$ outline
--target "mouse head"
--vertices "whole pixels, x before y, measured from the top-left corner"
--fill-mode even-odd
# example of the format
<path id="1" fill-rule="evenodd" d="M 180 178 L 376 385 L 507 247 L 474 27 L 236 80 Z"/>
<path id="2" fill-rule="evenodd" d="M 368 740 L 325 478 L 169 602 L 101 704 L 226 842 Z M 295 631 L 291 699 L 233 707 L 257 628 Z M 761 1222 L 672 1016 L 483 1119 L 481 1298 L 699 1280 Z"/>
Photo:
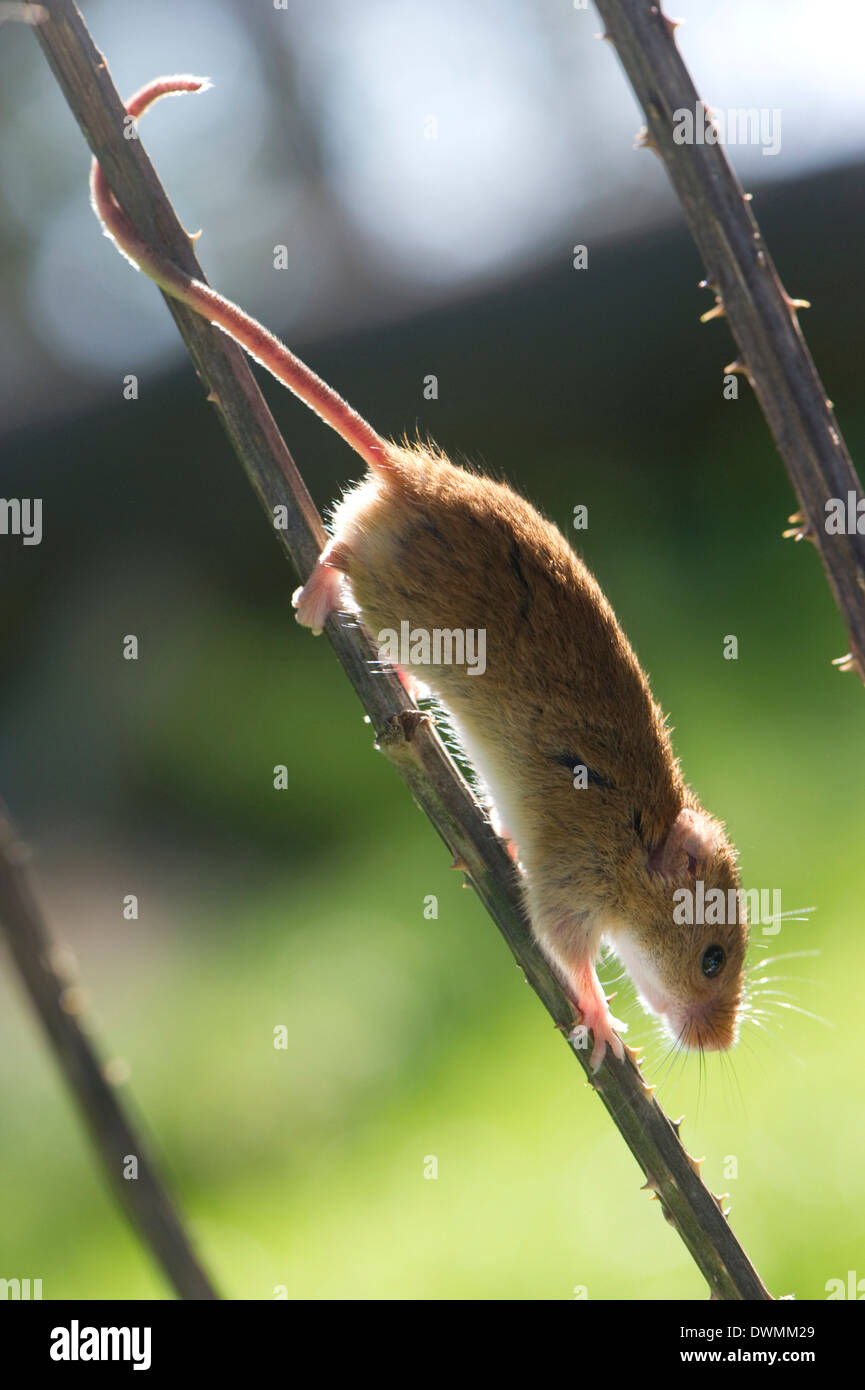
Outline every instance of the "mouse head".
<path id="1" fill-rule="evenodd" d="M 629 864 L 623 919 L 609 932 L 614 946 L 648 1009 L 662 1017 L 670 1035 L 686 1048 L 725 1050 L 737 1040 L 742 1002 L 747 928 L 734 851 L 720 824 L 695 804 L 681 810 L 661 843 L 649 849 L 640 841 Z"/>

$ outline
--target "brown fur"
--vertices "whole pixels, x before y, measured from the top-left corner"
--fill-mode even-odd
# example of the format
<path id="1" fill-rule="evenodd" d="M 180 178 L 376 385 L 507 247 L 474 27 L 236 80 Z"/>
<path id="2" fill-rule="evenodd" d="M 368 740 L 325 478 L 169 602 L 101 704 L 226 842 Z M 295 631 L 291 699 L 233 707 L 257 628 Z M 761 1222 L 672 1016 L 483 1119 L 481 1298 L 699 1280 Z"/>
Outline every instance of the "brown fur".
<path id="1" fill-rule="evenodd" d="M 508 486 L 457 468 L 431 449 L 390 447 L 387 465 L 376 469 L 335 511 L 336 563 L 347 575 L 364 624 L 373 637 L 407 620 L 413 629 L 486 629 L 486 672 L 471 677 L 462 665 L 417 666 L 416 675 L 440 697 L 516 845 L 526 873 L 526 899 L 536 935 L 576 997 L 592 991 L 593 963 L 604 934 L 619 952 L 644 995 L 688 1046 L 729 1047 L 737 1032 L 746 931 L 739 919 L 726 926 L 677 926 L 673 921 L 673 892 L 703 879 L 706 888 L 738 888 L 734 848 L 683 782 L 662 716 L 635 655 L 599 586 L 560 532 Z M 696 812 L 698 854 L 676 853 L 671 833 L 683 809 Z M 728 961 L 718 977 L 707 979 L 700 966 L 704 949 L 712 943 L 724 946 Z M 562 758 L 592 769 L 590 785 L 577 790 Z"/>

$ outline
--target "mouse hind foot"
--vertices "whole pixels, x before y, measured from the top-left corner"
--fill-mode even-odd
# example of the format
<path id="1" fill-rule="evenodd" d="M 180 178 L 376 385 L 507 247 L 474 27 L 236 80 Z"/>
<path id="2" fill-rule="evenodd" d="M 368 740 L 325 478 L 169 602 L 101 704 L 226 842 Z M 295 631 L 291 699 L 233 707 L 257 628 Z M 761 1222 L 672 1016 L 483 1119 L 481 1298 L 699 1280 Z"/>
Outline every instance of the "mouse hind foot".
<path id="1" fill-rule="evenodd" d="M 292 603 L 297 621 L 303 626 L 310 628 L 314 635 L 320 635 L 328 618 L 341 607 L 343 596 L 343 573 L 350 557 L 344 544 L 331 540 L 322 552 L 306 584 L 296 590 L 292 597 Z"/>

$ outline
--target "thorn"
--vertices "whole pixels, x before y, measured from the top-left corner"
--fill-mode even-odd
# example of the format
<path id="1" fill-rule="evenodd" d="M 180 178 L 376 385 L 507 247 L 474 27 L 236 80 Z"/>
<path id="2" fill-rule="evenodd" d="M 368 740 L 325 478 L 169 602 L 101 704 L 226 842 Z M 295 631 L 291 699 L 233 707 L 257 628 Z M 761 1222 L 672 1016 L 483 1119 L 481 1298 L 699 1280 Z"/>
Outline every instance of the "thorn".
<path id="1" fill-rule="evenodd" d="M 654 136 L 649 130 L 647 126 L 643 125 L 638 131 L 635 136 L 634 149 L 647 149 L 651 150 L 657 154 L 661 154 Z"/>
<path id="2" fill-rule="evenodd" d="M 808 308 L 812 307 L 811 302 L 804 299 L 792 299 L 784 291 L 784 297 L 789 308 L 792 309 Z"/>
<path id="3" fill-rule="evenodd" d="M 469 872 L 469 867 L 464 858 L 457 853 L 449 867 L 454 870 Z"/>
<path id="4" fill-rule="evenodd" d="M 743 193 L 743 201 L 749 202 L 753 200 L 753 193 Z"/>
<path id="5" fill-rule="evenodd" d="M 214 404 L 219 404 L 219 399 L 218 395 L 214 391 L 210 391 L 206 397 L 206 402 Z"/>
<path id="6" fill-rule="evenodd" d="M 47 958 L 48 967 L 68 986 L 80 982 L 80 973 L 77 958 L 70 948 L 58 945 L 53 947 L 49 952 Z M 16 855 L 17 862 L 24 863 L 27 859 L 22 855 L 19 860 Z"/>
<path id="7" fill-rule="evenodd" d="M 657 1088 L 655 1084 L 648 1084 L 640 1077 L 641 1083 L 644 1094 L 651 1097 L 654 1092 Z"/>
<path id="8" fill-rule="evenodd" d="M 854 671 L 861 675 L 861 671 L 857 660 L 852 653 L 847 653 L 846 655 L 833 660 L 832 664 L 838 668 L 843 673 Z"/>
<path id="9" fill-rule="evenodd" d="M 64 1013 L 74 1017 L 79 1016 L 87 1010 L 89 1003 L 88 997 L 82 987 L 77 985 L 73 985 L 64 989 L 60 996 L 60 1006 Z"/>
<path id="10" fill-rule="evenodd" d="M 695 1158 L 686 1152 L 685 1155 L 688 1162 L 692 1169 L 698 1177 L 701 1176 L 700 1169 L 705 1160 L 705 1156 L 698 1159 Z"/>
<path id="11" fill-rule="evenodd" d="M 825 401 L 825 405 L 827 409 L 832 410 L 834 409 L 834 401 L 827 398 Z"/>
<path id="12" fill-rule="evenodd" d="M 698 282 L 698 289 L 710 289 L 717 293 L 717 285 L 714 279 L 707 277 Z"/>
<path id="13" fill-rule="evenodd" d="M 203 233 L 203 229 L 201 228 L 193 234 L 186 233 L 190 242 L 194 244 L 201 237 Z"/>
<path id="14" fill-rule="evenodd" d="M 595 33 L 593 37 L 597 40 L 604 41 L 613 42 L 612 37 L 607 31 L 602 33 Z"/>
<path id="15" fill-rule="evenodd" d="M 654 1178 L 647 1177 L 646 1182 L 640 1187 L 639 1191 L 644 1191 L 648 1190 L 652 1192 L 653 1196 L 655 1196 L 659 1190 L 657 1182 Z"/>
<path id="16" fill-rule="evenodd" d="M 739 359 L 736 359 L 725 366 L 722 370 L 722 374 L 740 374 L 750 379 L 750 375 L 747 368 Z"/>
<path id="17" fill-rule="evenodd" d="M 790 528 L 782 532 L 782 538 L 791 538 L 797 542 L 806 539 L 816 545 L 815 535 L 810 523 L 806 521 L 803 513 L 801 510 L 788 517 L 788 521 L 792 524 Z"/>
<path id="18" fill-rule="evenodd" d="M 726 312 L 722 302 L 720 296 L 716 295 L 716 303 L 712 308 L 700 316 L 700 323 L 706 323 L 714 319 L 725 317 Z"/>
<path id="19" fill-rule="evenodd" d="M 681 1126 L 685 1119 L 684 1113 L 678 1120 L 671 1120 L 670 1123 L 678 1138 L 679 1136 Z"/>
<path id="20" fill-rule="evenodd" d="M 107 1084 L 111 1086 L 120 1086 L 130 1079 L 131 1069 L 125 1059 L 115 1057 L 106 1061 L 101 1068 L 102 1075 Z"/>

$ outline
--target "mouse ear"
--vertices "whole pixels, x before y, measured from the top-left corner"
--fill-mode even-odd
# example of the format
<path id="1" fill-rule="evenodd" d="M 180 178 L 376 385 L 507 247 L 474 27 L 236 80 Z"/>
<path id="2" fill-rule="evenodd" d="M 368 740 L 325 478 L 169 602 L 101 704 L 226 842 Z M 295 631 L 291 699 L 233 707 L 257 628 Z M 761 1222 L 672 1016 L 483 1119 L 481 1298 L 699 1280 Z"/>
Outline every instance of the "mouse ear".
<path id="1" fill-rule="evenodd" d="M 683 808 L 676 818 L 665 840 L 650 853 L 648 861 L 649 868 L 669 878 L 676 878 L 686 870 L 694 874 L 696 868 L 696 861 L 709 859 L 717 848 L 718 826 L 706 813 Z"/>

